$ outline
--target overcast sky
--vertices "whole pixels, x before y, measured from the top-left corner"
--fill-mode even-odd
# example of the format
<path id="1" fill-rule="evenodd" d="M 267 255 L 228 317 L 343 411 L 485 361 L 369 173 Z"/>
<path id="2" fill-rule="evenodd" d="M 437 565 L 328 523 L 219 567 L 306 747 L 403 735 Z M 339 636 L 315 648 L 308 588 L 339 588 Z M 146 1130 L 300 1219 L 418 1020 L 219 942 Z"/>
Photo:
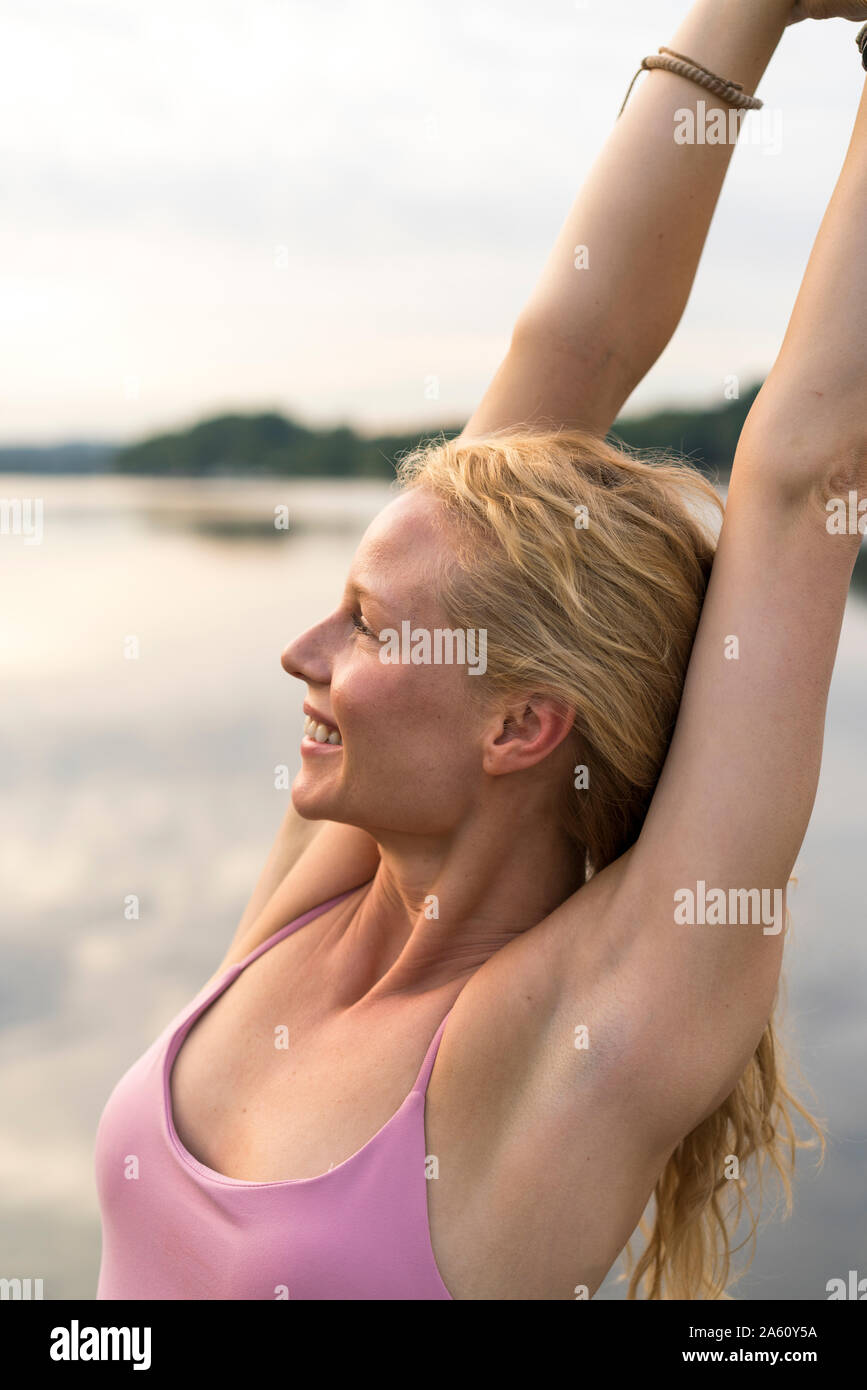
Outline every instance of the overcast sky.
<path id="1" fill-rule="evenodd" d="M 127 440 L 228 408 L 279 408 L 311 423 L 346 421 L 371 429 L 459 422 L 471 412 L 501 358 L 512 322 L 529 292 L 575 193 L 609 131 L 639 59 L 670 40 L 688 0 L 218 0 L 28 0 L 6 10 L 0 26 L 0 304 L 0 443 L 49 442 L 73 438 Z M 759 90 L 769 112 L 748 116 L 689 305 L 673 343 L 628 404 L 629 414 L 667 402 L 718 402 L 731 372 L 747 383 L 771 367 L 848 140 L 862 84 L 852 24 L 836 21 L 790 27 Z M 750 123 L 781 113 L 781 148 L 749 136 Z"/>

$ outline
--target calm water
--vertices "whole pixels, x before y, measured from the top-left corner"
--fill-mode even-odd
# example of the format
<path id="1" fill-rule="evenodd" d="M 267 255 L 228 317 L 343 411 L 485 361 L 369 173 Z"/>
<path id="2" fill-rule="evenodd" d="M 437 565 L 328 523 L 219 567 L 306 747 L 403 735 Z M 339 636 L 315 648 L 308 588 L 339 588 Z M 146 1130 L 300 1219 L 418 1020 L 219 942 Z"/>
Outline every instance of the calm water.
<path id="1" fill-rule="evenodd" d="M 3 960 L 0 982 L 0 1276 L 43 1277 L 46 1298 L 94 1296 L 100 1237 L 92 1169 L 93 1138 L 102 1106 L 115 1081 L 210 975 L 225 951 L 281 816 L 286 794 L 272 787 L 275 764 L 297 765 L 303 691 L 278 665 L 286 640 L 335 604 L 356 539 L 389 494 L 382 484 L 159 484 L 107 479 L 17 479 L 0 476 L 0 495 L 44 498 L 43 541 L 28 547 L 19 536 L 0 536 L 0 646 L 4 693 L 0 756 L 6 792 L 0 812 Z M 830 1156 L 818 1175 L 805 1155 L 793 1219 L 768 1224 L 739 1297 L 824 1299 L 826 1281 L 854 1269 L 867 1276 L 867 1130 L 863 1077 L 867 1032 L 864 1008 L 867 943 L 865 928 L 867 606 L 851 597 L 830 702 L 822 780 L 792 902 L 796 930 L 788 945 L 789 1017 L 803 1070 L 831 1132 Z M 289 531 L 273 531 L 274 507 L 288 507 Z M 140 900 L 140 919 L 126 920 L 123 902 L 134 893 Z M 622 1297 L 612 1274 L 597 1297 Z M 138 641 L 138 659 L 124 657 L 131 637 Z"/>

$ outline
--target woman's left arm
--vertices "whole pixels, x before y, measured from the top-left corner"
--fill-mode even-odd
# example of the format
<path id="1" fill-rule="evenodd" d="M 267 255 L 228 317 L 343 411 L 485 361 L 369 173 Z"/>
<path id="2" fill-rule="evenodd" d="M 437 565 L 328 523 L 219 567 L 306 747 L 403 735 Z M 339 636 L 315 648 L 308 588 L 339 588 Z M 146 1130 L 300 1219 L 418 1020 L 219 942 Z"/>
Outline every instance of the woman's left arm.
<path id="1" fill-rule="evenodd" d="M 738 442 L 722 530 L 694 643 L 671 744 L 638 840 L 611 868 L 605 958 L 613 963 L 609 996 L 619 1030 L 618 1077 L 629 1096 L 631 1118 L 664 1147 L 687 1133 L 729 1096 L 758 1044 L 774 1003 L 782 957 L 787 887 L 810 817 L 819 779 L 827 700 L 851 575 L 867 522 L 867 93 L 865 84 L 849 149 L 813 249 L 778 358 L 754 403 Z M 562 1027 L 575 1017 L 575 990 L 586 974 L 580 933 L 568 929 L 581 920 L 583 887 L 561 910 L 573 964 L 563 970 Z M 851 759 L 863 757 L 863 747 L 851 746 Z"/>
<path id="2" fill-rule="evenodd" d="M 676 112 L 702 101 L 734 120 L 735 110 L 687 78 L 657 68 L 642 75 L 610 134 L 559 235 L 538 284 L 515 324 L 509 351 L 480 404 L 462 432 L 467 438 L 510 426 L 574 425 L 606 435 L 622 406 L 668 344 L 685 308 L 734 144 L 676 143 Z M 721 76 L 741 83 L 752 95 L 793 13 L 792 0 L 698 0 L 666 45 Z"/>

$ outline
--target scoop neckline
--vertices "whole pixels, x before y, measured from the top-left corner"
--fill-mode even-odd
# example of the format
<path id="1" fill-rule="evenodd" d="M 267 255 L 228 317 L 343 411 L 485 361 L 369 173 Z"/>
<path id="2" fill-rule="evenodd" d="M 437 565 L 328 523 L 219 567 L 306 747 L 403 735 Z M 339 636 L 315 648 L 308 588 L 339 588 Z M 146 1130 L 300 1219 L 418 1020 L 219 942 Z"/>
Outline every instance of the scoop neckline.
<path id="1" fill-rule="evenodd" d="M 164 1051 L 160 1068 L 162 1099 L 162 1121 L 175 1159 L 211 1185 L 241 1191 L 292 1189 L 318 1184 L 348 1168 L 363 1156 L 375 1142 L 397 1122 L 411 1104 L 420 1098 L 420 1118 L 423 1151 L 428 1153 L 425 1120 L 427 1088 L 433 1068 L 429 1070 L 425 1086 L 420 1088 L 417 1081 L 424 1073 L 431 1050 L 437 1050 L 454 1005 L 450 1008 L 441 1022 L 427 1050 L 417 1079 L 409 1093 L 395 1112 L 358 1150 L 329 1170 L 308 1178 L 293 1178 L 262 1182 L 232 1178 L 217 1172 L 195 1158 L 182 1142 L 174 1124 L 171 1096 L 171 1071 L 178 1052 L 193 1023 L 228 984 L 221 979 L 199 1007 L 193 1009 L 170 1036 Z M 435 1280 L 448 1301 L 455 1301 L 440 1272 L 431 1232 L 426 1177 L 424 1179 L 422 1227 L 427 1254 Z M 240 967 L 230 967 L 226 973 L 240 973 Z"/>
<path id="2" fill-rule="evenodd" d="M 379 1137 L 395 1123 L 415 1097 L 421 1095 L 423 1124 L 427 1088 L 419 1089 L 418 1078 L 398 1108 L 362 1146 L 345 1159 L 324 1172 L 310 1177 L 260 1181 L 238 1179 L 219 1173 L 196 1158 L 184 1145 L 175 1127 L 171 1095 L 171 1071 L 181 1046 L 196 1019 L 211 1005 L 226 986 L 222 979 L 204 1002 L 184 1019 L 169 1039 L 163 1057 L 161 1069 L 163 1121 L 173 1149 L 182 1162 L 202 1177 L 218 1185 L 244 1189 L 263 1189 L 301 1186 L 321 1182 L 344 1169 L 361 1157 Z M 419 1075 L 423 1074 L 431 1050 L 438 1045 L 453 1007 L 452 1006 L 442 1020 L 426 1052 Z M 426 1135 L 423 1128 L 423 1142 L 426 1152 Z M 229 967 L 230 971 L 239 972 L 236 967 Z"/>
<path id="3" fill-rule="evenodd" d="M 297 929 L 302 927 L 356 890 L 349 891 L 325 901 L 318 910 L 312 909 L 284 927 L 240 961 L 228 967 L 216 980 L 201 1002 L 195 996 L 185 1014 L 167 1039 L 160 1063 L 162 1125 L 175 1158 L 204 1181 L 216 1186 L 243 1191 L 298 1188 L 320 1183 L 348 1168 L 363 1156 L 400 1118 L 419 1096 L 421 1100 L 421 1135 L 423 1152 L 427 1154 L 426 1115 L 427 1091 L 444 1031 L 454 1007 L 455 1000 L 441 1021 L 425 1053 L 421 1066 L 411 1089 L 398 1108 L 360 1148 L 330 1169 L 308 1178 L 293 1178 L 262 1182 L 230 1178 L 198 1160 L 184 1145 L 175 1127 L 171 1094 L 171 1072 L 178 1053 L 193 1024 L 228 986 L 255 959 Z M 449 1301 L 455 1301 L 440 1272 L 431 1234 L 427 1187 L 425 1177 L 422 1224 L 426 1249 L 436 1281 Z"/>

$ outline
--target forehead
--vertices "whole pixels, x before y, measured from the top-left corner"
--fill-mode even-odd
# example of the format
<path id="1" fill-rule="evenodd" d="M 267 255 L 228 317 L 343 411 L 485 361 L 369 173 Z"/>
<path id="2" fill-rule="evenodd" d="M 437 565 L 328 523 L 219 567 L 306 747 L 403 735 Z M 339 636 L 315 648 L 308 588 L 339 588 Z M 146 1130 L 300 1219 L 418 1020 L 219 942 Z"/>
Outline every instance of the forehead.
<path id="1" fill-rule="evenodd" d="M 350 580 L 386 597 L 389 592 L 404 599 L 436 590 L 449 549 L 440 502 L 417 487 L 400 494 L 373 519 L 358 548 L 350 572 Z"/>

